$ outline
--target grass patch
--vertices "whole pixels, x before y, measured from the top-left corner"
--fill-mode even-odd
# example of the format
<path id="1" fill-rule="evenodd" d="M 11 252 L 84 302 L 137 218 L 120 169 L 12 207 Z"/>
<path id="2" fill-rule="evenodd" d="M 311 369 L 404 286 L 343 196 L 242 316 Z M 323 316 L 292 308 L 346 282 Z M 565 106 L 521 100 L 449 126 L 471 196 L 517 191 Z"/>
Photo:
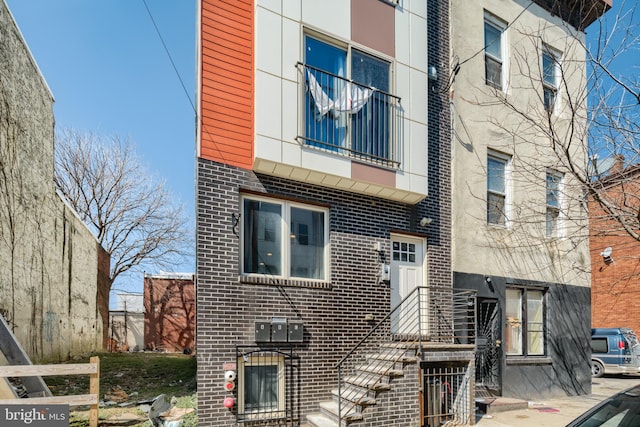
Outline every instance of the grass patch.
<path id="1" fill-rule="evenodd" d="M 169 398 L 177 397 L 177 407 L 197 408 L 196 391 L 196 376 L 197 364 L 195 356 L 169 353 L 136 352 L 134 353 L 100 353 L 95 355 L 100 356 L 100 399 L 103 400 L 115 391 L 122 391 L 128 395 L 128 402 L 133 405 L 124 407 L 117 406 L 101 407 L 99 411 L 99 426 L 151 426 L 145 413 L 139 410 L 135 405 L 139 402 L 152 399 L 163 393 Z M 89 375 L 79 375 L 77 376 L 51 376 L 43 377 L 53 395 L 71 395 L 89 393 Z M 71 408 L 70 427 L 88 427 L 88 411 L 83 408 Z M 195 412 L 184 417 L 182 427 L 198 426 Z M 89 363 L 89 357 L 71 362 L 74 363 Z"/>

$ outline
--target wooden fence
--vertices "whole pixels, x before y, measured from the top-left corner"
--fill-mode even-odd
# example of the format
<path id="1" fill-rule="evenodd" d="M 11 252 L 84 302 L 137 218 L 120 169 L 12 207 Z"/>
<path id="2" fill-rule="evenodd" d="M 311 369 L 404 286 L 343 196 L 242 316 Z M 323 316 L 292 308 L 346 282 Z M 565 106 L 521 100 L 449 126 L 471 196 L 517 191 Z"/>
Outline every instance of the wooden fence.
<path id="1" fill-rule="evenodd" d="M 62 364 L 40 365 L 20 365 L 0 366 L 0 378 L 5 377 L 28 377 L 49 376 L 72 375 L 89 375 L 89 393 L 80 395 L 37 397 L 9 399 L 0 399 L 0 404 L 69 404 L 70 407 L 90 405 L 90 427 L 98 427 L 98 406 L 100 394 L 99 389 L 100 367 L 99 357 L 95 356 L 90 358 L 90 362 L 82 364 Z"/>

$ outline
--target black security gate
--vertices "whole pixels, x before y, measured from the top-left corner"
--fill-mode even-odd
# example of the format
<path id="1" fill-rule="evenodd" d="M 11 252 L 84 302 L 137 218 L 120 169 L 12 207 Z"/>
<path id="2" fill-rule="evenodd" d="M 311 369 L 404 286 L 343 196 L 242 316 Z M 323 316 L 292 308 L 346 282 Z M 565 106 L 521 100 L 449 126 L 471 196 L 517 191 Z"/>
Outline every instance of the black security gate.
<path id="1" fill-rule="evenodd" d="M 476 341 L 477 348 L 476 353 L 476 388 L 493 394 L 500 395 L 501 391 L 501 381 L 500 377 L 501 367 L 501 314 L 498 300 L 492 299 L 479 299 L 477 303 L 477 327 L 478 329 Z"/>

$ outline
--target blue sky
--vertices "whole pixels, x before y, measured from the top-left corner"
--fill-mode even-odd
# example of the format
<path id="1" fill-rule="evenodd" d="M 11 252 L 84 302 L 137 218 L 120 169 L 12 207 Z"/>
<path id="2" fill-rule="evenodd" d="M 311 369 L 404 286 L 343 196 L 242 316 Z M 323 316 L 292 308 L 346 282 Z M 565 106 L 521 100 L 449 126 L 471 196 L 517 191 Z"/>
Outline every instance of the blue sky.
<path id="1" fill-rule="evenodd" d="M 176 72 L 154 27 L 143 0 L 6 0 L 19 27 L 55 98 L 54 110 L 57 127 L 127 137 L 137 146 L 139 156 L 149 169 L 166 180 L 168 186 L 179 202 L 183 203 L 190 218 L 194 217 L 195 114 L 192 104 L 195 100 L 195 0 L 145 0 L 176 67 Z M 116 285 L 122 289 L 140 292 L 142 288 L 142 275 L 135 275 Z M 628 0 L 614 0 L 614 8 L 607 15 L 615 14 L 621 5 L 624 11 L 636 3 Z M 177 271 L 194 271 L 196 265 L 186 264 Z M 595 25 L 587 31 L 592 38 L 597 32 Z M 637 55 L 633 57 L 632 67 L 638 67 Z"/>
<path id="2" fill-rule="evenodd" d="M 69 128 L 101 134 L 128 137 L 135 145 L 141 161 L 154 173 L 166 181 L 168 187 L 193 220 L 194 214 L 195 113 L 192 104 L 195 100 L 195 0 L 145 0 L 147 5 L 162 36 L 161 40 L 142 0 L 5 0 L 55 98 L 54 111 L 57 129 Z M 142 292 L 142 274 L 137 274 L 117 285 L 136 292 Z M 187 264 L 176 270 L 194 272 L 195 265 Z M 163 39 L 177 69 L 177 74 L 162 43 Z"/>

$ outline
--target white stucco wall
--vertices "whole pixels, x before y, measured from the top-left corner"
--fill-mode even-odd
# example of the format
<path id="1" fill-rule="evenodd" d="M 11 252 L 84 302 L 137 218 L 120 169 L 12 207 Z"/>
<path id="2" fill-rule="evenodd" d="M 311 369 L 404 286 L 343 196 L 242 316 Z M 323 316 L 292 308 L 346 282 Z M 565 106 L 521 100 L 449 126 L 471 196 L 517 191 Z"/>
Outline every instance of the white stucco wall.
<path id="1" fill-rule="evenodd" d="M 545 179 L 547 168 L 563 170 L 550 148 L 550 138 L 534 125 L 547 121 L 541 98 L 540 60 L 543 43 L 562 53 L 563 68 L 566 72 L 567 85 L 560 88 L 560 102 L 552 119 L 562 141 L 568 141 L 571 116 L 566 93 L 582 94 L 585 80 L 583 40 L 585 36 L 534 4 L 500 0 L 482 0 L 475 2 L 456 0 L 451 2 L 452 59 L 461 66 L 452 86 L 453 126 L 453 265 L 456 272 L 486 274 L 540 281 L 589 286 L 589 256 L 586 235 L 586 212 L 578 202 L 580 187 L 565 173 L 566 208 L 568 213 L 561 223 L 561 238 L 545 237 L 545 214 L 546 204 Z M 510 157 L 511 161 L 507 196 L 509 223 L 506 227 L 488 225 L 486 215 L 487 182 L 486 178 L 487 150 L 494 150 Z M 484 30 L 485 10 L 508 23 L 502 61 L 507 74 L 507 89 L 497 93 L 485 83 Z M 573 154 L 584 159 L 586 140 L 573 139 Z M 513 104 L 519 115 L 505 107 L 501 99 Z M 585 122 L 580 119 L 572 123 L 583 129 Z M 578 113 L 584 114 L 584 104 Z"/>

